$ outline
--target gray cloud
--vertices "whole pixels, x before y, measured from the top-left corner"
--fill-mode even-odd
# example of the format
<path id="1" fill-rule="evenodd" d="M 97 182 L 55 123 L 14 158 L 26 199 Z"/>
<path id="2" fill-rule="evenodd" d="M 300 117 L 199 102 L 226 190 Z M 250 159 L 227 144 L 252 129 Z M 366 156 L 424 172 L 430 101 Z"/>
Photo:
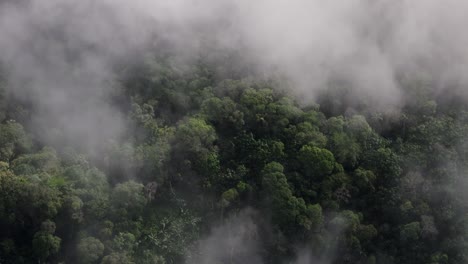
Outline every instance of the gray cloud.
<path id="1" fill-rule="evenodd" d="M 201 263 L 206 264 L 228 263 L 237 264 L 254 264 L 271 263 L 266 261 L 264 253 L 272 251 L 267 248 L 276 242 L 268 240 L 279 239 L 273 233 L 271 227 L 260 212 L 251 208 L 245 208 L 237 212 L 233 213 L 224 219 L 222 223 L 213 225 L 209 233 L 203 238 L 196 242 L 194 247 L 187 255 L 187 264 L 197 264 Z M 296 257 L 281 263 L 288 264 L 331 264 L 336 257 L 337 243 L 337 238 L 342 234 L 344 226 L 325 234 L 325 238 L 328 242 L 328 248 L 314 254 L 312 249 L 312 245 L 305 245 L 296 247 Z M 279 263 L 277 258 L 275 263 Z M 267 231 L 269 234 L 262 233 Z"/>
<path id="2" fill-rule="evenodd" d="M 8 71 L 10 92 L 34 105 L 32 122 L 40 139 L 58 144 L 74 143 L 92 150 L 107 140 L 119 137 L 127 125 L 119 111 L 108 102 L 116 87 L 114 65 L 152 49 L 158 49 L 158 44 L 163 39 L 180 58 L 190 58 L 199 55 L 236 50 L 268 78 L 278 74 L 289 78 L 294 92 L 306 101 L 313 100 L 319 91 L 326 89 L 332 81 L 338 80 L 353 88 L 354 97 L 364 97 L 371 106 L 384 109 L 396 107 L 403 102 L 399 79 L 404 76 L 430 81 L 442 96 L 450 86 L 466 87 L 468 83 L 466 72 L 468 68 L 468 35 L 463 31 L 468 22 L 468 2 L 455 0 L 398 0 L 394 1 L 376 0 L 325 1 L 321 0 L 271 1 L 186 0 L 160 1 L 140 0 L 130 1 L 118 0 L 82 1 L 62 0 L 24 1 L 4 1 L 0 3 L 0 60 Z M 56 143 L 59 134 L 68 136 Z M 468 90 L 464 88 L 461 95 L 468 96 Z"/>
<path id="3" fill-rule="evenodd" d="M 421 0 L 373 1 L 365 0 L 337 1 L 308 0 L 284 1 L 246 1 L 212 1 L 190 0 L 159 1 L 139 0 L 134 1 L 114 0 L 89 1 L 49 0 L 45 1 L 4 1 L 0 6 L 0 60 L 9 68 L 11 87 L 16 95 L 29 99 L 39 106 L 34 119 L 57 129 L 90 146 L 107 138 L 118 136 L 125 124 L 118 112 L 107 103 L 115 76 L 111 66 L 135 52 L 144 50 L 159 40 L 166 40 L 182 58 L 226 50 L 237 50 L 266 75 L 280 74 L 289 77 L 295 92 L 306 100 L 311 100 L 333 80 L 342 80 L 372 104 L 382 108 L 399 106 L 401 93 L 397 76 L 408 75 L 427 77 L 443 92 L 444 87 L 468 84 L 465 72 L 468 67 L 468 35 L 463 33 L 468 20 L 468 3 L 456 0 Z M 54 133 L 48 130 L 49 138 Z"/>
<path id="4" fill-rule="evenodd" d="M 213 228 L 208 236 L 198 241 L 193 251 L 187 256 L 187 264 L 195 264 L 202 263 L 206 264 L 225 263 L 259 263 L 263 263 L 260 252 L 262 248 L 259 236 L 257 223 L 254 219 L 258 213 L 251 209 L 245 209 L 238 213 L 228 218 L 220 225 Z"/>

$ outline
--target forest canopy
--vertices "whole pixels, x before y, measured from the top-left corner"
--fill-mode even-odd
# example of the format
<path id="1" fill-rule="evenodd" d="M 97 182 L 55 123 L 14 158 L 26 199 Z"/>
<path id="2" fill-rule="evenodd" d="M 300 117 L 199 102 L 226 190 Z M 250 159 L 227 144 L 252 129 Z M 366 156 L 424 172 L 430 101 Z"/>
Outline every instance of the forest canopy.
<path id="1" fill-rule="evenodd" d="M 463 263 L 467 261 L 467 210 L 464 192 L 467 163 L 465 141 L 468 126 L 465 105 L 437 101 L 426 88 L 418 86 L 407 87 L 408 97 L 417 92 L 419 102 L 406 105 L 398 116 L 356 110 L 340 112 L 322 110 L 321 103 L 333 108 L 330 96 L 340 99 L 340 90 L 327 90 L 315 105 L 299 105 L 292 97 L 270 82 L 226 78 L 201 62 L 190 72 L 181 73 L 165 64 L 156 69 L 148 65 L 134 73 L 123 75 L 112 102 L 126 118 L 129 124 L 122 138 L 104 143 L 99 155 L 86 153 L 79 145 L 44 145 L 30 121 L 34 107 L 3 93 L 0 132 L 0 188 L 1 260 L 6 263 L 54 262 L 109 263 L 196 263 L 261 260 L 267 263 L 280 263 L 297 258 L 301 247 L 318 260 L 336 263 Z M 241 241 L 205 251 L 203 244 L 213 231 L 213 226 L 220 226 L 221 238 L 235 237 Z M 244 225 L 256 231 L 248 235 L 237 229 Z M 66 142 L 68 135 L 57 133 L 58 142 Z M 218 252 L 209 260 L 200 260 L 213 250 Z"/>
<path id="2" fill-rule="evenodd" d="M 0 1 L 0 263 L 167 264 L 398 264 L 468 264 L 468 110 L 467 47 L 468 2 L 454 0 L 438 1 L 348 1 L 300 0 L 295 3 L 276 1 L 169 1 L 125 0 Z"/>

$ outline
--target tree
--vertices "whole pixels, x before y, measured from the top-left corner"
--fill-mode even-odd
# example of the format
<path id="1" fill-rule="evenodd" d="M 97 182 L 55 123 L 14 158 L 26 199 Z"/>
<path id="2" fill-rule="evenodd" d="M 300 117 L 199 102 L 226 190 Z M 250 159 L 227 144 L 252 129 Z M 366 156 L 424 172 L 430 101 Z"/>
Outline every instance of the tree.
<path id="1" fill-rule="evenodd" d="M 100 240 L 94 237 L 87 237 L 82 239 L 78 242 L 76 251 L 77 257 L 77 261 L 81 263 L 86 264 L 96 263 L 102 256 L 104 252 L 104 246 Z"/>
<path id="2" fill-rule="evenodd" d="M 8 162 L 16 155 L 23 153 L 30 149 L 32 145 L 31 139 L 25 132 L 22 125 L 12 120 L 7 122 L 0 125 L 0 160 Z"/>
<path id="3" fill-rule="evenodd" d="M 221 134 L 234 135 L 236 131 L 240 130 L 244 125 L 244 113 L 237 109 L 237 105 L 234 101 L 227 97 L 221 98 L 214 98 L 210 98 L 204 101 L 202 107 L 202 112 L 206 115 L 207 119 Z"/>
<path id="4" fill-rule="evenodd" d="M 200 185 L 201 181 L 201 178 L 209 178 L 215 176 L 219 171 L 219 162 L 217 150 L 215 143 L 217 136 L 216 132 L 213 127 L 200 118 L 190 118 L 179 124 L 174 141 L 176 141 L 172 157 L 174 162 L 179 163 L 178 167 L 174 169 L 176 173 L 180 173 L 185 176 L 192 175 L 194 170 L 201 177 L 185 177 L 183 183 L 187 185 Z"/>
<path id="5" fill-rule="evenodd" d="M 60 248 L 61 240 L 60 238 L 53 235 L 46 231 L 40 231 L 35 234 L 33 239 L 32 242 L 32 246 L 34 254 L 38 257 L 39 260 L 46 260 L 51 256 L 57 254 Z"/>
<path id="6" fill-rule="evenodd" d="M 302 164 L 304 168 L 306 176 L 313 177 L 320 179 L 327 175 L 331 174 L 335 166 L 335 160 L 333 154 L 329 151 L 325 149 L 319 148 L 312 144 L 308 144 L 301 148 L 298 154 L 298 159 Z"/>
<path id="7" fill-rule="evenodd" d="M 319 204 L 315 204 L 313 205 L 308 205 L 306 211 L 307 216 L 310 220 L 310 226 L 307 228 L 315 231 L 319 231 L 323 224 L 324 220 L 323 211 L 322 213 L 322 208 Z"/>
<path id="8" fill-rule="evenodd" d="M 12 169 L 16 174 L 21 175 L 36 175 L 43 174 L 52 175 L 58 173 L 60 168 L 60 163 L 55 150 L 49 147 L 44 147 L 40 152 L 32 154 L 25 154 L 20 156 L 12 161 Z"/>
<path id="9" fill-rule="evenodd" d="M 181 123 L 178 128 L 176 132 L 176 138 L 178 147 L 183 150 L 188 151 L 195 154 L 203 154 L 210 151 L 213 147 L 213 144 L 217 137 L 214 128 L 208 124 L 207 124 L 205 120 L 198 118 L 189 118 L 189 119 Z"/>
<path id="10" fill-rule="evenodd" d="M 132 261 L 130 257 L 129 258 L 126 254 L 120 253 L 111 253 L 111 254 L 106 256 L 102 259 L 101 264 L 133 264 L 136 263 Z M 162 261 L 161 264 L 164 264 Z M 159 264 L 158 262 L 155 263 Z"/>
<path id="11" fill-rule="evenodd" d="M 416 240 L 420 237 L 421 231 L 421 227 L 419 222 L 412 222 L 402 226 L 400 229 L 400 240 L 405 243 L 409 243 Z"/>
<path id="12" fill-rule="evenodd" d="M 111 203 L 114 209 L 122 217 L 127 217 L 129 218 L 134 217 L 140 214 L 145 206 L 147 202 L 147 198 L 144 194 L 144 188 L 143 184 L 131 180 L 124 183 L 117 184 L 112 192 Z"/>
<path id="13" fill-rule="evenodd" d="M 276 162 L 271 162 L 265 166 L 262 172 L 262 185 L 267 204 L 267 206 L 272 208 L 272 221 L 285 231 L 297 231 L 297 225 L 299 225 L 309 229 L 313 226 L 317 226 L 319 221 L 320 216 L 317 207 L 312 207 L 307 210 L 307 206 L 302 198 L 298 198 L 294 196 L 288 184 L 286 177 L 283 172 L 283 166 Z M 314 218 L 312 222 L 307 214 L 307 213 Z"/>

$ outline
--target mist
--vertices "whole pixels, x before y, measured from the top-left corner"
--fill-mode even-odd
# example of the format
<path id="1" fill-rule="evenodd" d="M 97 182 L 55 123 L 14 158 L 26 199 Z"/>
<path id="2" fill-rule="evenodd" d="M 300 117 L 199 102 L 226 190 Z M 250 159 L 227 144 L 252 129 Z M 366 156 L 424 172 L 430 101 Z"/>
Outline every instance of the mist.
<path id="1" fill-rule="evenodd" d="M 237 214 L 227 218 L 221 225 L 214 225 L 208 236 L 198 241 L 194 250 L 188 256 L 187 264 L 191 264 L 204 263 L 208 264 L 223 263 L 263 263 L 261 255 L 261 243 L 259 235 L 259 229 L 258 224 L 254 219 L 260 215 L 252 209 L 244 209 Z"/>
<path id="2" fill-rule="evenodd" d="M 26 126 L 33 133 L 37 142 L 59 148 L 72 146 L 92 155 L 100 155 L 107 144 L 124 138 L 132 124 L 113 100 L 121 91 L 120 75 L 130 65 L 142 63 L 145 59 L 159 53 L 168 52 L 177 68 L 184 72 L 184 66 L 202 59 L 208 59 L 226 54 L 236 54 L 242 58 L 231 63 L 239 69 L 248 69 L 255 78 L 284 81 L 285 87 L 274 87 L 293 95 L 301 105 L 313 105 L 323 91 L 342 85 L 350 88 L 349 101 L 365 101 L 369 111 L 387 112 L 398 111 L 411 102 L 405 97 L 406 79 L 427 82 L 436 98 L 456 97 L 466 103 L 468 99 L 468 35 L 465 28 L 468 23 L 468 1 L 456 0 L 351 0 L 347 1 L 325 0 L 268 1 L 190 0 L 155 1 L 147 0 L 83 0 L 11 1 L 0 1 L 0 66 L 6 73 L 6 93 L 34 109 L 30 114 Z M 255 235 L 258 230 L 255 213 L 244 211 L 221 224 L 212 226 L 211 233 L 198 242 L 197 255 L 188 255 L 188 263 L 262 263 L 264 243 Z M 301 245 L 294 263 L 299 264 L 312 263 L 316 264 L 333 263 L 333 257 L 323 259 L 311 254 L 306 245 Z"/>
<path id="3" fill-rule="evenodd" d="M 212 52 L 236 50 L 267 77 L 285 76 L 292 82 L 290 90 L 307 103 L 315 99 L 319 91 L 326 89 L 334 81 L 339 80 L 353 88 L 358 97 L 364 97 L 369 104 L 380 109 L 396 108 L 402 104 L 400 79 L 405 75 L 418 76 L 433 83 L 440 95 L 447 87 L 465 86 L 468 81 L 464 73 L 468 66 L 467 37 L 463 30 L 468 21 L 468 4 L 463 1 L 451 0 L 442 2 L 434 0 L 424 1 L 369 1 L 365 0 L 339 1 L 225 1 L 144 1 L 87 1 L 52 0 L 48 1 L 4 1 L 0 7 L 0 59 L 10 73 L 10 92 L 37 105 L 38 109 L 32 118 L 46 127 L 60 130 L 90 147 L 107 138 L 117 137 L 126 125 L 119 113 L 106 102 L 113 88 L 114 66 L 134 54 L 142 54 L 158 48 L 157 43 L 163 40 L 172 46 L 176 55 L 185 59 Z M 50 129 L 44 137 L 54 140 Z"/>
<path id="4" fill-rule="evenodd" d="M 187 255 L 187 264 L 195 264 L 202 263 L 206 264 L 225 263 L 242 264 L 240 263 L 255 264 L 271 263 L 271 261 L 279 261 L 273 256 L 265 256 L 267 252 L 266 248 L 273 243 L 272 236 L 281 235 L 273 231 L 272 227 L 265 218 L 259 211 L 252 208 L 243 208 L 222 220 L 222 223 L 213 223 L 211 229 L 206 236 L 196 242 L 194 247 Z M 333 242 L 344 231 L 340 229 L 329 234 L 327 238 L 330 244 L 329 249 L 319 255 L 314 255 L 309 245 L 297 246 L 297 251 L 296 255 L 292 260 L 280 262 L 286 264 L 328 264 L 333 263 L 336 247 Z"/>

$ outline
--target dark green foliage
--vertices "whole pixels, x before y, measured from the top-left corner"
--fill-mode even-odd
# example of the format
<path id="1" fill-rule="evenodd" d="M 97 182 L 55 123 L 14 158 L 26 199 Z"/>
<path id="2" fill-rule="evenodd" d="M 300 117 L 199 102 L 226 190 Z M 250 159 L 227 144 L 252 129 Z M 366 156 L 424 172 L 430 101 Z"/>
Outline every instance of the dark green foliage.
<path id="1" fill-rule="evenodd" d="M 445 103 L 415 84 L 404 86 L 408 101 L 398 114 L 376 112 L 366 108 L 365 98 L 346 99 L 348 88 L 326 90 L 316 105 L 300 105 L 273 82 L 238 78 L 243 71 L 228 72 L 233 66 L 199 62 L 183 70 L 171 66 L 170 57 L 163 56 L 126 70 L 121 76 L 119 104 L 113 107 L 126 115 L 128 124 L 121 138 L 111 138 L 97 154 L 82 153 L 72 144 L 54 149 L 32 139 L 40 138 L 30 126 L 28 115 L 33 109 L 1 92 L 0 100 L 0 263 L 140 263 L 147 264 L 183 263 L 188 255 L 196 254 L 197 242 L 206 237 L 215 223 L 221 223 L 246 208 L 254 208 L 258 229 L 248 234 L 259 243 L 259 253 L 266 263 L 290 263 L 302 246 L 317 259 L 337 263 L 463 264 L 468 262 L 467 174 L 468 170 L 468 113 L 465 105 Z M 6 117 L 17 117 L 17 121 Z"/>
<path id="2" fill-rule="evenodd" d="M 93 237 L 87 237 L 80 240 L 77 245 L 76 253 L 78 257 L 77 258 L 77 262 L 85 264 L 97 263 L 100 258 L 102 257 L 104 250 L 104 245 L 97 239 Z"/>
<path id="3" fill-rule="evenodd" d="M 45 231 L 38 231 L 34 236 L 32 242 L 32 248 L 35 256 L 40 260 L 46 260 L 51 256 L 58 253 L 60 247 L 61 239 Z"/>
<path id="4" fill-rule="evenodd" d="M 28 150 L 31 146 L 31 140 L 26 134 L 24 130 L 22 125 L 12 120 L 7 122 L 0 125 L 0 160 L 8 162 L 16 155 L 20 154 Z"/>
<path id="5" fill-rule="evenodd" d="M 335 165 L 335 160 L 333 155 L 330 151 L 316 147 L 312 145 L 305 145 L 299 150 L 298 159 L 302 164 L 304 168 L 304 172 L 306 176 L 315 178 L 320 179 L 328 175 L 332 172 Z"/>

